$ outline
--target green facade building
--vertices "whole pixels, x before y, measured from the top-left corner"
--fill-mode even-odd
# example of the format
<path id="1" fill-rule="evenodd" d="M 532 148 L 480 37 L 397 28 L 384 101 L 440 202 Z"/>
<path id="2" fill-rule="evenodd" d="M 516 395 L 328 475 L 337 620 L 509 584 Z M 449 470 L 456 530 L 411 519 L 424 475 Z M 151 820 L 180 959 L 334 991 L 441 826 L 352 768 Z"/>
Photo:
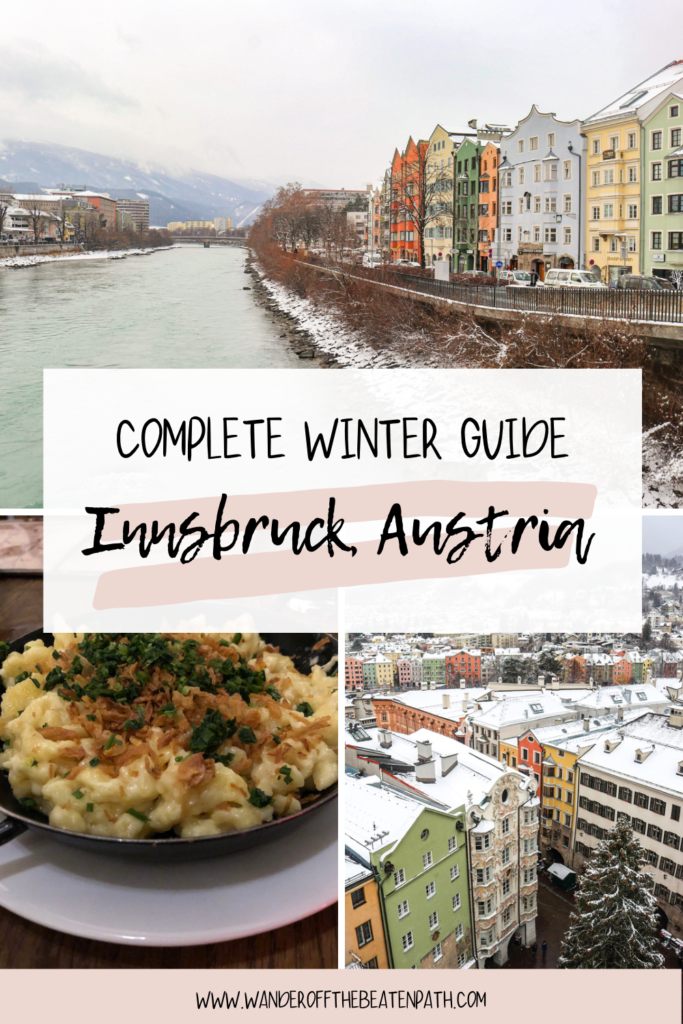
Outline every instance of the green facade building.
<path id="1" fill-rule="evenodd" d="M 683 91 L 669 93 L 643 123 L 643 145 L 644 166 L 641 170 L 642 191 L 644 212 L 642 245 L 644 274 L 671 279 L 683 289 Z"/>
<path id="2" fill-rule="evenodd" d="M 454 223 L 453 228 L 454 272 L 477 269 L 478 233 L 479 173 L 480 153 L 484 145 L 467 137 L 461 144 L 455 156 L 454 207 L 453 205 Z"/>

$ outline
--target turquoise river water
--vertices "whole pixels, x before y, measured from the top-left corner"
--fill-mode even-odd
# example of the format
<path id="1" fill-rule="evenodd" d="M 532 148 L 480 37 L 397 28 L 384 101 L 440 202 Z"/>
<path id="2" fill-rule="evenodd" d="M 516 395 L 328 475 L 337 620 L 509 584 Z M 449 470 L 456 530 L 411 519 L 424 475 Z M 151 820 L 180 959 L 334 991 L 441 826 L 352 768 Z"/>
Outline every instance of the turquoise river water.
<path id="1" fill-rule="evenodd" d="M 0 509 L 38 507 L 42 504 L 42 368 L 78 367 L 83 368 L 211 368 L 304 368 L 311 364 L 299 359 L 280 337 L 281 329 L 253 300 L 251 292 L 243 290 L 252 280 L 243 274 L 246 250 L 235 248 L 189 246 L 121 260 L 65 261 L 19 269 L 0 268 Z"/>

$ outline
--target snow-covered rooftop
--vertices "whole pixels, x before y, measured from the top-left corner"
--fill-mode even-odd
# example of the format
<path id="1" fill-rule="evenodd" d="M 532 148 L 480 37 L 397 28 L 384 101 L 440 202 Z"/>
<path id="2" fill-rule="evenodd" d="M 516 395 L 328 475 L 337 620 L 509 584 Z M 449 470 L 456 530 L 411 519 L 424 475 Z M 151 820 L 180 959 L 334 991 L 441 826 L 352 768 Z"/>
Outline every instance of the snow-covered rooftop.
<path id="1" fill-rule="evenodd" d="M 377 851 L 399 840 L 419 816 L 423 809 L 423 805 L 373 786 L 367 786 L 354 779 L 346 777 L 345 782 L 345 826 L 346 840 L 352 850 L 357 850 L 367 857 L 369 851 Z"/>
<path id="2" fill-rule="evenodd" d="M 614 709 L 632 707 L 647 707 L 654 704 L 659 707 L 671 704 L 667 695 L 660 690 L 648 683 L 636 683 L 622 686 L 608 686 L 599 688 L 585 696 L 576 699 L 570 702 L 568 706 L 589 710 Z"/>
<path id="3" fill-rule="evenodd" d="M 492 702 L 490 706 L 483 706 L 481 711 L 474 712 L 471 716 L 472 723 L 488 728 L 499 728 L 519 724 L 530 724 L 534 721 L 554 715 L 567 715 L 568 707 L 554 694 L 538 692 L 532 695 L 519 698 L 508 697 L 507 699 Z"/>
<path id="4" fill-rule="evenodd" d="M 679 766 L 683 760 L 683 731 L 669 726 L 667 717 L 650 713 L 627 725 L 604 735 L 578 762 L 582 767 L 611 774 L 683 798 L 683 774 L 679 774 Z M 638 750 L 645 755 L 641 761 L 637 759 Z M 612 750 L 608 749 L 616 742 Z"/>
<path id="5" fill-rule="evenodd" d="M 678 60 L 672 62 L 639 84 L 628 90 L 613 101 L 584 120 L 582 127 L 588 127 L 606 120 L 624 117 L 630 114 L 638 114 L 641 109 L 655 101 L 665 92 L 675 86 L 683 77 L 683 61 Z"/>

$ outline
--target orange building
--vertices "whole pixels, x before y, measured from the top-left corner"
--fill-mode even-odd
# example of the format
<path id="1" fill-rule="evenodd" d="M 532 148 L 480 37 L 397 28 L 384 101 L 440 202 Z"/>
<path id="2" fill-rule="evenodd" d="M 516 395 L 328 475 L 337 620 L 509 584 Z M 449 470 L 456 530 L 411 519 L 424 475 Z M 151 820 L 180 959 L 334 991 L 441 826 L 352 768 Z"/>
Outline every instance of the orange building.
<path id="1" fill-rule="evenodd" d="M 613 678 L 613 685 L 624 685 L 629 684 L 632 680 L 632 664 L 630 660 L 625 657 L 625 652 L 614 653 Z"/>
<path id="2" fill-rule="evenodd" d="M 345 659 L 345 689 L 363 689 L 363 659 L 351 656 Z"/>
<path id="3" fill-rule="evenodd" d="M 494 247 L 498 225 L 498 188 L 499 145 L 489 141 L 481 153 L 479 160 L 478 235 L 479 268 L 483 271 L 491 270 L 495 263 L 496 254 Z M 489 250 L 493 250 L 493 255 L 489 256 Z"/>
<path id="4" fill-rule="evenodd" d="M 407 259 L 421 264 L 421 228 L 419 215 L 423 191 L 426 153 L 429 143 L 421 139 L 416 145 L 411 136 L 402 154 L 396 149 L 391 167 L 391 213 L 390 236 L 390 257 L 392 262 L 401 259 Z"/>
<path id="5" fill-rule="evenodd" d="M 366 866 L 347 854 L 345 860 L 345 965 L 379 969 L 389 969 L 377 886 L 372 869 Z"/>
<path id="6" fill-rule="evenodd" d="M 446 666 L 446 678 L 448 687 L 458 687 L 461 679 L 465 679 L 468 685 L 479 685 L 481 681 L 481 657 L 479 651 L 461 650 L 451 655 L 447 654 L 445 658 Z"/>
<path id="7" fill-rule="evenodd" d="M 378 727 L 406 735 L 411 734 L 421 729 L 427 729 L 441 735 L 460 740 L 464 739 L 463 734 L 457 735 L 466 718 L 465 701 L 455 696 L 438 691 L 434 694 L 435 703 L 429 710 L 403 703 L 389 697 L 373 699 L 372 703 Z M 449 706 L 442 708 L 444 714 L 440 714 L 435 702 L 440 699 Z"/>

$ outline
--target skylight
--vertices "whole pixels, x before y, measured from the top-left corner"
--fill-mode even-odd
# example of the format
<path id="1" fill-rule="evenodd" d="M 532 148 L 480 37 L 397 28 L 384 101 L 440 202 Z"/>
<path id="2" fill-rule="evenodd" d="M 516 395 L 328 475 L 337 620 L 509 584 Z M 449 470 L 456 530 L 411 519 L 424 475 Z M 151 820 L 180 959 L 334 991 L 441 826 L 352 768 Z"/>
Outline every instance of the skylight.
<path id="1" fill-rule="evenodd" d="M 623 702 L 622 697 L 620 696 L 611 696 L 612 701 L 616 704 L 624 703 Z"/>
<path id="2" fill-rule="evenodd" d="M 621 104 L 619 109 L 624 109 L 631 106 L 637 102 L 648 94 L 648 90 L 644 90 L 637 93 L 633 96 L 627 99 L 625 102 Z"/>
<path id="3" fill-rule="evenodd" d="M 641 700 L 646 700 L 646 695 L 645 693 L 641 691 L 636 691 L 636 696 Z"/>
<path id="4" fill-rule="evenodd" d="M 544 710 L 541 704 L 531 704 L 531 710 L 535 713 L 540 713 Z"/>

